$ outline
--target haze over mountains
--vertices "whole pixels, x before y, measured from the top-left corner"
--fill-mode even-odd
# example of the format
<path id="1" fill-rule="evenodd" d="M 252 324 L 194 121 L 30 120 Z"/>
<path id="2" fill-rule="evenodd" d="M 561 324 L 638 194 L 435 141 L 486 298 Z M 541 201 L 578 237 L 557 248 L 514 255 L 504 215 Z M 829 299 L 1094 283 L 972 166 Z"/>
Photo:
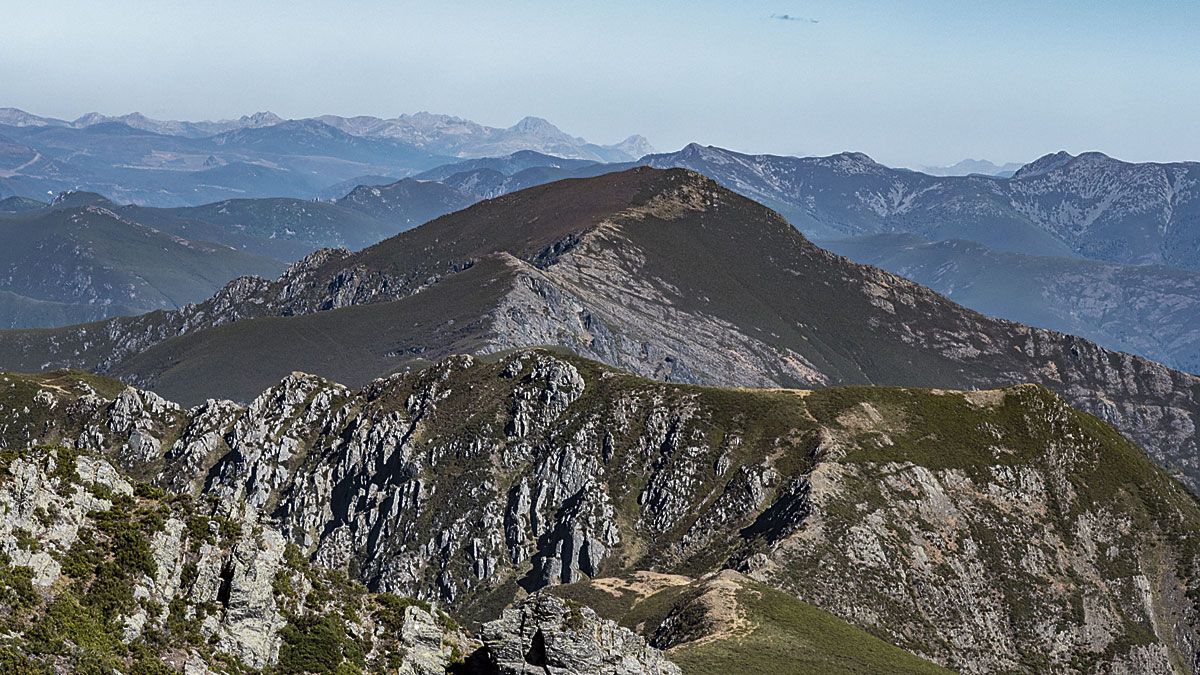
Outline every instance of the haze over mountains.
<path id="1" fill-rule="evenodd" d="M 990 176 L 1010 177 L 1023 165 L 1019 163 L 1006 163 L 1002 165 L 998 165 L 986 159 L 964 159 L 954 164 L 946 166 L 922 166 L 918 169 L 923 173 L 939 176 L 963 176 L 978 174 Z"/>
<path id="2" fill-rule="evenodd" d="M 117 117 L 89 114 L 71 122 L 32 115 L 16 109 L 0 109 L 0 197 L 15 195 L 37 198 L 67 190 L 86 189 L 119 201 L 155 206 L 197 205 L 228 198 L 293 196 L 310 199 L 332 184 L 363 175 L 408 176 L 460 157 L 506 154 L 525 149 L 603 161 L 633 160 L 652 150 L 644 138 L 634 135 L 613 146 L 598 145 L 566 134 L 541 118 L 527 117 L 509 128 L 488 127 L 460 118 L 423 112 L 390 119 L 327 116 L 287 121 L 267 112 L 219 122 L 158 121 L 136 113 Z"/>

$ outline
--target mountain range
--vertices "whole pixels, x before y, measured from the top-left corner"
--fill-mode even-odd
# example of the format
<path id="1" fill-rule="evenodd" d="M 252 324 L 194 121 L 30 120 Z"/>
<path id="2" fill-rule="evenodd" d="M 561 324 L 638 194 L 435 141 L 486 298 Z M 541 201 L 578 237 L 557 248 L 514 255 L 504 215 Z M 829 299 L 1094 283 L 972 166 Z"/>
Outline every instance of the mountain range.
<path id="1" fill-rule="evenodd" d="M 535 153 L 461 161 L 389 184 L 357 187 L 333 202 L 244 198 L 185 208 L 122 207 L 90 192 L 65 192 L 51 203 L 5 202 L 14 242 L 34 237 L 9 282 L 54 287 L 43 251 L 70 237 L 145 238 L 153 245 L 101 258 L 86 278 L 152 266 L 165 246 L 181 280 L 192 255 L 226 255 L 284 264 L 265 254 L 331 242 L 274 274 L 238 275 L 203 302 L 60 328 L 0 330 L 0 369 L 0 405 L 0 666 L 20 670 L 203 671 L 469 673 L 676 673 L 848 671 L 1137 671 L 1195 671 L 1200 635 L 1200 467 L 1194 429 L 1200 413 L 1200 378 L 1066 334 L 983 316 L 907 279 L 820 249 L 801 230 L 863 235 L 840 242 L 860 257 L 916 249 L 887 263 L 922 276 L 925 256 L 1017 269 L 1072 261 L 1081 277 L 1142 271 L 1142 286 L 1176 270 L 1094 260 L 996 196 L 998 242 L 1058 241 L 1060 259 L 907 233 L 925 223 L 867 208 L 898 175 L 931 182 L 905 203 L 947 219 L 922 233 L 953 233 L 952 215 L 1005 179 L 938 179 L 879 166 L 859 154 L 792 160 L 692 147 L 634 162 L 572 161 Z M 1002 195 L 1025 193 L 1075 173 L 1074 158 L 1050 157 L 1021 169 Z M 275 151 L 269 127 L 230 131 L 229 144 Z M 59 251 L 61 257 L 104 248 L 92 241 Z M 367 158 L 379 145 L 352 143 L 346 151 Z M 938 281 L 968 279 L 967 270 L 942 269 Z M 342 138 L 336 132 L 312 136 L 315 149 Z M 793 209 L 786 217 L 746 194 Z"/>
<path id="2" fill-rule="evenodd" d="M 0 109 L 0 195 L 39 198 L 69 190 L 96 191 L 116 201 L 152 206 L 195 205 L 238 197 L 315 197 L 334 184 L 364 175 L 408 176 L 462 157 L 508 154 L 525 149 L 604 162 L 633 160 L 652 150 L 644 138 L 633 136 L 613 146 L 597 145 L 566 134 L 544 119 L 528 117 L 509 128 L 487 127 L 461 118 L 424 113 L 389 119 L 327 116 L 289 121 L 267 112 L 219 122 L 158 121 L 136 113 L 114 117 L 91 113 L 71 122 L 32 115 L 16 109 Z"/>
<path id="3" fill-rule="evenodd" d="M 6 666 L 16 669 L 102 667 L 144 670 L 162 662 L 174 668 L 300 672 L 527 673 L 549 662 L 561 673 L 852 672 L 968 672 L 1080 670 L 1170 673 L 1196 666 L 1199 508 L 1195 499 L 1112 429 L 1037 385 L 968 392 L 858 387 L 813 391 L 720 389 L 647 381 L 574 356 L 520 349 L 482 361 L 464 355 L 353 389 L 306 374 L 293 373 L 244 406 L 213 399 L 190 409 L 105 378 L 81 374 L 2 375 L 5 452 L 0 455 L 0 599 Z"/>
<path id="4" fill-rule="evenodd" d="M 1002 165 L 998 165 L 988 160 L 982 159 L 964 159 L 954 164 L 946 166 L 921 166 L 919 170 L 923 173 L 938 176 L 963 176 L 978 174 L 987 176 L 1010 177 L 1023 165 L 1019 163 L 1006 163 Z"/>
<path id="5" fill-rule="evenodd" d="M 1200 373 L 1200 272 L 1159 265 L 1131 265 L 1077 258 L 1062 258 L 995 251 L 973 242 L 958 240 L 930 242 L 908 234 L 880 234 L 841 240 L 818 242 L 822 247 L 860 262 L 880 267 L 924 285 L 964 305 L 986 314 L 1082 336 L 1111 349 L 1134 353 L 1192 373 Z"/>
<path id="6" fill-rule="evenodd" d="M 292 265 L 278 281 L 239 278 L 207 301 L 175 311 L 50 330 L 0 332 L 0 368 L 19 370 L 71 367 L 111 374 L 191 405 L 213 397 L 245 401 L 293 370 L 304 370 L 355 386 L 406 367 L 458 353 L 491 353 L 524 346 L 557 345 L 631 372 L 669 381 L 734 386 L 900 385 L 968 389 L 1037 382 L 1059 392 L 1075 406 L 1104 418 L 1146 448 L 1156 460 L 1194 488 L 1200 485 L 1195 434 L 1200 380 L 1143 359 L 1106 350 L 1083 339 L 987 318 L 891 274 L 851 262 L 815 247 L 777 214 L 691 171 L 638 168 L 593 178 L 555 182 L 477 204 L 352 254 L 346 250 L 324 249 Z"/>
<path id="7" fill-rule="evenodd" d="M 52 205 L 22 202 L 17 213 L 0 213 L 0 271 L 0 314 L 4 327 L 61 325 L 163 309 L 174 309 L 206 298 L 234 278 L 243 275 L 275 275 L 284 267 L 283 261 L 235 248 L 231 245 L 193 238 L 187 227 L 165 228 L 163 222 L 129 218 L 130 209 L 116 206 L 101 196 L 87 193 L 64 193 Z"/>

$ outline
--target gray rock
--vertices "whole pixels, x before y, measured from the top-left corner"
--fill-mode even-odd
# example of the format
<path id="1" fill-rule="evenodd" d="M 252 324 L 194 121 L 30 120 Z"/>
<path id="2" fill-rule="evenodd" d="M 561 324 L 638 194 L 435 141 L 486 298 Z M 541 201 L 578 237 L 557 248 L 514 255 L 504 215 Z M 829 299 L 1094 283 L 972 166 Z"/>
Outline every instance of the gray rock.
<path id="1" fill-rule="evenodd" d="M 601 619 L 590 608 L 568 604 L 556 597 L 546 594 L 534 594 L 503 613 L 501 618 L 483 625 L 482 634 L 485 652 L 491 664 L 502 675 L 546 674 L 553 675 L 677 675 L 682 671 L 658 650 L 648 645 L 643 638 L 611 621 Z"/>

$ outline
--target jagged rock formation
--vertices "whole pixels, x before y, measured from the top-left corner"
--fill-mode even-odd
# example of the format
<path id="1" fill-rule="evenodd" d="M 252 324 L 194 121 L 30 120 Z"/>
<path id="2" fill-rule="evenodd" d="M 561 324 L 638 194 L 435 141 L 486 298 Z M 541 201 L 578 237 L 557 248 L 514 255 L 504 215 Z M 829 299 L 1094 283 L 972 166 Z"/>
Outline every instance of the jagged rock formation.
<path id="1" fill-rule="evenodd" d="M 459 353 L 487 353 L 534 345 L 557 345 L 636 373 L 670 381 L 739 386 L 816 386 L 863 383 L 972 389 L 1035 381 L 1061 393 L 1074 405 L 1112 423 L 1197 490 L 1200 474 L 1196 429 L 1200 408 L 1200 380 L 1142 359 L 1105 350 L 1086 340 L 983 317 L 910 282 L 870 267 L 856 265 L 815 247 L 778 215 L 691 172 L 643 169 L 538 187 L 472 206 L 354 254 L 338 250 L 320 251 L 292 266 L 276 283 L 247 277 L 232 283 L 210 301 L 175 311 L 47 332 L 0 332 L 0 367 L 29 370 L 68 365 L 108 373 L 191 404 L 210 397 L 246 400 L 296 368 L 358 385 L 419 360 Z"/>
<path id="2" fill-rule="evenodd" d="M 134 478 L 212 498 L 212 519 L 265 523 L 324 568 L 347 571 L 372 589 L 443 602 L 466 618 L 484 619 L 525 591 L 641 570 L 695 576 L 730 567 L 789 592 L 922 657 L 964 671 L 1128 668 L 1135 663 L 1147 673 L 1193 668 L 1199 642 L 1200 505 L 1112 429 L 1036 385 L 972 393 L 874 388 L 834 388 L 814 391 L 722 390 L 644 381 L 574 357 L 522 350 L 489 362 L 458 356 L 421 371 L 381 379 L 356 392 L 305 374 L 294 373 L 244 407 L 214 400 L 186 411 L 155 396 L 96 378 L 86 391 L 71 375 L 8 376 L 0 436 L 9 448 L 64 441 L 96 454 Z M 228 569 L 233 581 L 271 563 L 279 545 L 262 543 L 263 530 Z M 236 624 L 226 640 L 240 645 Z"/>
<path id="3" fill-rule="evenodd" d="M 590 608 L 568 603 L 549 594 L 536 594 L 503 611 L 501 617 L 484 625 L 481 634 L 488 661 L 500 675 L 599 673 L 615 675 L 680 675 L 680 669 L 633 631 L 601 618 Z"/>
<path id="4" fill-rule="evenodd" d="M 270 522 L 239 520 L 213 514 L 211 503 L 181 495 L 167 497 L 162 490 L 129 480 L 105 458 L 65 446 L 6 448 L 0 458 L 0 663 L 3 672 L 228 672 L 277 667 L 277 672 L 330 672 L 341 663 L 415 675 L 444 674 L 454 652 L 470 645 L 437 609 L 388 595 L 373 596 L 341 574 L 310 567 Z M 106 426 L 116 430 L 129 421 L 127 403 L 150 403 L 136 414 L 171 414 L 180 410 L 150 395 L 127 393 L 107 406 Z M 64 415 L 87 415 L 102 403 L 85 382 L 63 382 L 81 395 Z M 140 437 L 136 429 L 125 428 L 130 451 Z"/>

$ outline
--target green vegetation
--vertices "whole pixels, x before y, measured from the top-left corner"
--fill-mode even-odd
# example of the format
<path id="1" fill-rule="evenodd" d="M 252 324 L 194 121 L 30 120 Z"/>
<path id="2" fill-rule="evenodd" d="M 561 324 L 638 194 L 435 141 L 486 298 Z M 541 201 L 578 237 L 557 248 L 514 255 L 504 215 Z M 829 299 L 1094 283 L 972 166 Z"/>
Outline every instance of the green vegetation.
<path id="1" fill-rule="evenodd" d="M 827 612 L 767 586 L 751 582 L 737 592 L 737 601 L 749 626 L 747 630 L 695 646 L 685 644 L 668 653 L 687 675 L 727 675 L 731 673 L 775 675 L 820 675 L 892 673 L 946 673 L 950 672 L 887 643 L 851 625 Z"/>
<path id="2" fill-rule="evenodd" d="M 332 616 L 306 616 L 293 618 L 282 632 L 283 641 L 275 671 L 283 675 L 310 673 L 323 673 L 343 675 L 360 672 L 365 663 L 364 648 L 346 634 L 344 623 L 339 618 Z"/>

